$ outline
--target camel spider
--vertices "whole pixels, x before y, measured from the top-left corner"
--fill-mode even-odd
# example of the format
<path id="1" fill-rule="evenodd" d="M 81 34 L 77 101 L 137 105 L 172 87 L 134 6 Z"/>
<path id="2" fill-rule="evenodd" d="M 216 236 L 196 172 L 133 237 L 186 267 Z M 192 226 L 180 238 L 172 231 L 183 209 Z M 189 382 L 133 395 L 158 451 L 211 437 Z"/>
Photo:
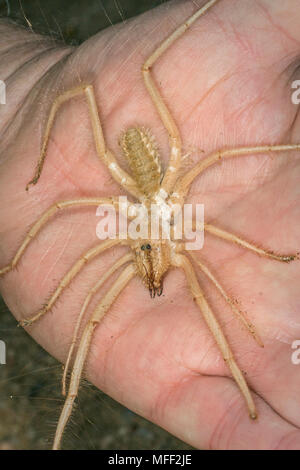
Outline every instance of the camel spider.
<path id="1" fill-rule="evenodd" d="M 192 295 L 198 306 L 208 327 L 212 334 L 245 400 L 251 419 L 257 419 L 257 413 L 251 393 L 218 322 L 205 297 L 198 282 L 193 264 L 197 264 L 200 269 L 210 280 L 261 347 L 262 343 L 253 326 L 238 309 L 217 280 L 205 265 L 187 252 L 185 242 L 172 239 L 124 239 L 120 236 L 116 239 L 108 239 L 93 247 L 80 258 L 65 275 L 48 302 L 36 315 L 19 323 L 25 327 L 38 320 L 50 310 L 62 292 L 88 262 L 113 246 L 120 244 L 126 245 L 132 250 L 114 263 L 89 292 L 83 305 L 76 324 L 63 375 L 63 394 L 66 398 L 59 420 L 52 449 L 59 449 L 64 430 L 72 411 L 73 404 L 77 395 L 80 380 L 94 331 L 114 301 L 133 277 L 138 275 L 153 296 L 162 294 L 162 283 L 164 277 L 170 268 L 177 267 L 183 269 Z M 126 130 L 120 143 L 127 158 L 133 177 L 121 168 L 112 152 L 106 147 L 92 85 L 83 85 L 57 96 L 52 106 L 48 119 L 35 175 L 26 188 L 37 183 L 41 175 L 46 155 L 49 138 L 56 114 L 63 103 L 80 94 L 86 97 L 98 157 L 105 165 L 116 182 L 133 197 L 139 200 L 143 207 L 149 212 L 151 204 L 164 205 L 171 208 L 174 203 L 182 207 L 194 179 L 210 166 L 223 159 L 245 155 L 295 150 L 300 148 L 300 144 L 256 146 L 219 150 L 204 158 L 181 177 L 178 176 L 181 165 L 181 143 L 180 132 L 151 75 L 151 69 L 155 63 L 172 44 L 185 33 L 194 22 L 220 0 L 209 0 L 159 45 L 142 67 L 142 74 L 146 88 L 169 136 L 170 156 L 166 172 L 162 172 L 158 153 L 151 134 L 143 128 L 134 127 Z M 7 273 L 16 266 L 29 244 L 53 215 L 61 210 L 78 206 L 111 206 L 119 210 L 118 198 L 99 198 L 95 197 L 67 200 L 55 203 L 35 222 L 10 263 L 0 270 L 0 275 Z M 125 265 L 127 265 L 106 293 L 92 314 L 83 331 L 74 362 L 68 392 L 66 388 L 67 374 L 78 337 L 81 321 L 93 296 L 110 276 Z M 298 258 L 297 254 L 281 255 L 258 247 L 229 232 L 210 224 L 204 224 L 205 231 L 226 241 L 235 243 L 254 253 L 279 261 L 288 262 Z"/>

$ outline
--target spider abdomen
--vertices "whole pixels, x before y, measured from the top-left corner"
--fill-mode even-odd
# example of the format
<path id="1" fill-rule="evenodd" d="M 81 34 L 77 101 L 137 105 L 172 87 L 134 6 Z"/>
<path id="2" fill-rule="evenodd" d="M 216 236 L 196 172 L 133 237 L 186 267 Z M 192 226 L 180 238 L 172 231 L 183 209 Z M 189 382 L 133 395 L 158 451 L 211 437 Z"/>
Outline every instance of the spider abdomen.
<path id="1" fill-rule="evenodd" d="M 128 161 L 132 173 L 139 188 L 145 195 L 150 196 L 154 194 L 159 188 L 161 180 L 162 174 L 160 159 L 156 143 L 152 135 L 146 129 L 134 127 L 125 131 L 121 139 L 120 144 Z"/>

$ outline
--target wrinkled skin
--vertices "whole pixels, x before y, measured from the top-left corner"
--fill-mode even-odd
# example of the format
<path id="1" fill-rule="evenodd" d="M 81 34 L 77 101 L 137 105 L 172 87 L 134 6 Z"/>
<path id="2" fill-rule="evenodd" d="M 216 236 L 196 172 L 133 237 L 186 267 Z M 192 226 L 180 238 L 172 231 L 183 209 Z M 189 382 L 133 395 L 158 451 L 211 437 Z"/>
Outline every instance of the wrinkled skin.
<path id="1" fill-rule="evenodd" d="M 134 279 L 119 298 L 95 333 L 86 368 L 88 379 L 119 401 L 194 446 L 203 449 L 300 449 L 300 367 L 291 363 L 292 342 L 300 338 L 299 260 L 286 264 L 262 258 L 207 235 L 203 249 L 199 254 L 233 297 L 238 299 L 262 337 L 266 348 L 261 350 L 233 316 L 229 308 L 201 274 L 199 279 L 220 321 L 252 389 L 259 414 L 257 422 L 249 420 L 245 404 L 189 292 L 182 271 L 173 269 L 166 276 L 163 296 L 152 299 L 139 278 Z M 300 77 L 297 67 L 300 62 L 300 12 L 297 0 L 244 0 L 223 0 L 202 19 L 161 58 L 154 68 L 154 75 L 181 131 L 185 150 L 195 149 L 188 164 L 198 161 L 206 153 L 220 147 L 300 141 L 300 124 L 297 107 L 291 101 L 291 82 Z M 74 100 L 61 110 L 52 135 L 44 171 L 38 184 L 26 194 L 25 186 L 32 176 L 39 151 L 41 129 L 55 92 L 51 91 L 42 109 L 33 101 L 31 116 L 7 151 L 0 177 L 1 221 L 0 244 L 0 266 L 9 262 L 29 227 L 45 209 L 55 201 L 79 196 L 124 194 L 97 160 L 84 98 Z M 72 52 L 74 60 L 71 65 L 61 65 L 64 89 L 74 85 L 78 77 L 94 84 L 108 145 L 123 159 L 117 143 L 122 130 L 136 123 L 150 127 L 157 138 L 165 164 L 168 157 L 167 135 L 145 90 L 139 68 L 157 44 L 196 8 L 190 1 L 167 4 L 112 30 L 103 31 Z M 261 155 L 232 159 L 210 169 L 194 182 L 188 201 L 205 203 L 206 219 L 275 251 L 289 254 L 300 250 L 300 153 L 292 152 L 270 157 Z M 97 242 L 95 231 L 97 220 L 93 207 L 67 211 L 53 218 L 27 251 L 18 269 L 0 281 L 1 291 L 10 309 L 18 319 L 31 316 L 43 304 L 66 271 L 81 254 Z M 65 361 L 75 321 L 88 290 L 126 248 L 112 250 L 90 264 L 63 295 L 53 310 L 27 330 L 43 347 L 61 361 Z M 42 85 L 52 87 L 55 77 Z"/>

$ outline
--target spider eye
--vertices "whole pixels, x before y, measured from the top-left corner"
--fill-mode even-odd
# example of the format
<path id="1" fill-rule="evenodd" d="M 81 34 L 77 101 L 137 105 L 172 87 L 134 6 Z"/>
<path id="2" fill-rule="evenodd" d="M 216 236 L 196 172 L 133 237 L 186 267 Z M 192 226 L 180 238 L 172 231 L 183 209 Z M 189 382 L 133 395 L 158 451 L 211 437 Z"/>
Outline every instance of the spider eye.
<path id="1" fill-rule="evenodd" d="M 146 250 L 151 250 L 151 245 L 149 244 L 145 244 L 147 245 L 142 245 L 141 248 L 141 250 L 145 251 Z"/>

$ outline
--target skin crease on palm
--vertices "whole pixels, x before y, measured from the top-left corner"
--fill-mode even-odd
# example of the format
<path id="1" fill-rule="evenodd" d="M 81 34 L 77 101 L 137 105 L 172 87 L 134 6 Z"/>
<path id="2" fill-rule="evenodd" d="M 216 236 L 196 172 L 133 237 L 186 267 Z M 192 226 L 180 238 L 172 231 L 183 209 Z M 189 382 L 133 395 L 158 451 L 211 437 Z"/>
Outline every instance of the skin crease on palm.
<path id="1" fill-rule="evenodd" d="M 113 398 L 197 448 L 206 449 L 300 449 L 300 367 L 291 362 L 291 343 L 300 338 L 299 260 L 286 264 L 259 257 L 243 249 L 206 235 L 203 249 L 196 255 L 208 265 L 230 295 L 238 300 L 263 339 L 265 347 L 260 348 L 234 317 L 229 307 L 200 272 L 199 279 L 252 390 L 259 415 L 257 422 L 250 420 L 243 400 L 193 300 L 182 272 L 178 269 L 169 271 L 164 282 L 164 295 L 153 300 L 139 278 L 134 278 L 120 296 L 95 332 L 86 367 L 86 377 Z M 151 129 L 159 144 L 164 165 L 169 157 L 167 135 L 146 91 L 140 70 L 142 64 L 160 42 L 197 9 L 192 1 L 169 3 L 116 27 L 105 30 L 71 51 L 65 50 L 61 55 L 69 56 L 35 86 L 38 92 L 16 138 L 7 148 L 0 175 L 1 224 L 0 239 L 0 267 L 9 262 L 31 224 L 55 201 L 80 197 L 124 194 L 97 158 L 85 98 L 71 100 L 60 110 L 52 133 L 44 169 L 38 184 L 25 193 L 26 183 L 31 179 L 38 156 L 44 123 L 55 95 L 81 82 L 94 85 L 107 143 L 125 166 L 118 143 L 121 132 L 132 125 L 143 125 Z M 185 151 L 196 148 L 185 165 L 190 167 L 214 149 L 251 145 L 300 142 L 300 123 L 297 106 L 291 102 L 291 82 L 299 77 L 300 45 L 300 10 L 296 0 L 221 0 L 163 55 L 153 68 L 153 74 L 180 130 Z M 300 153 L 286 152 L 280 154 L 239 157 L 213 166 L 194 182 L 187 202 L 204 203 L 206 219 L 263 247 L 282 253 L 296 253 L 300 247 Z M 97 219 L 94 208 L 70 209 L 52 218 L 26 252 L 17 269 L 0 280 L 2 296 L 17 319 L 29 317 L 37 311 L 53 291 L 67 270 L 82 253 L 97 243 L 96 230 Z M 89 264 L 63 294 L 51 312 L 27 330 L 44 348 L 61 361 L 65 361 L 76 319 L 88 290 L 127 248 L 114 248 Z M 109 285 L 110 280 L 95 298 L 90 313 Z"/>

